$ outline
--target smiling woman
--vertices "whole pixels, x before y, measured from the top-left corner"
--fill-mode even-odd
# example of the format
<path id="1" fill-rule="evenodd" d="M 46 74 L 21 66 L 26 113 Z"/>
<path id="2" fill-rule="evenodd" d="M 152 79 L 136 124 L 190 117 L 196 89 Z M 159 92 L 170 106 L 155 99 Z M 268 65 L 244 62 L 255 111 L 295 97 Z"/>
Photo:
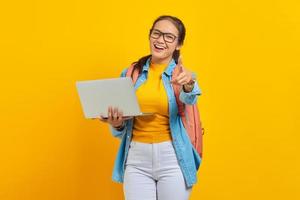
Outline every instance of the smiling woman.
<path id="1" fill-rule="evenodd" d="M 199 87 L 191 72 L 185 69 L 180 58 L 180 48 L 182 47 L 185 36 L 185 27 L 181 20 L 173 16 L 161 16 L 154 21 L 148 36 L 149 40 L 151 54 L 140 59 L 133 63 L 133 72 L 138 72 L 138 77 L 135 83 L 136 93 L 142 112 L 150 112 L 155 114 L 148 116 L 136 117 L 132 119 L 124 119 L 121 110 L 110 107 L 108 110 L 108 119 L 106 120 L 100 117 L 100 120 L 109 123 L 113 136 L 122 138 L 118 156 L 116 160 L 113 175 L 113 180 L 124 183 L 124 191 L 126 200 L 138 200 L 142 199 L 161 200 L 185 200 L 189 199 L 192 187 L 196 182 L 196 176 L 201 160 L 201 159 L 192 145 L 188 137 L 187 132 L 178 113 L 179 107 L 176 101 L 172 84 L 176 84 L 183 88 L 180 91 L 180 101 L 184 104 L 196 104 L 198 95 L 202 94 Z M 127 68 L 121 74 L 122 77 L 130 75 Z M 180 73 L 172 79 L 175 69 L 180 69 Z"/>
<path id="2" fill-rule="evenodd" d="M 151 29 L 150 30 L 149 34 L 150 48 L 151 54 L 141 58 L 136 63 L 135 68 L 141 71 L 142 66 L 146 63 L 147 59 L 151 58 L 152 63 L 167 63 L 173 58 L 177 64 L 180 54 L 180 49 L 183 44 L 185 37 L 185 31 L 186 33 L 185 27 L 181 20 L 175 17 L 171 16 L 160 16 L 155 20 Z"/>

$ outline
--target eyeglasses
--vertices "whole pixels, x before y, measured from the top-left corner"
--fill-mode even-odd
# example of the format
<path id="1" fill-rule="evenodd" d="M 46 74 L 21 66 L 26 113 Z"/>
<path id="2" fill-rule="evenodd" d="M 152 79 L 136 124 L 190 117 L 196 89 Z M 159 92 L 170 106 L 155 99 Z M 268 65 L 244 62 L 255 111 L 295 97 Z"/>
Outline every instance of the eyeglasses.
<path id="1" fill-rule="evenodd" d="M 163 37 L 164 41 L 170 43 L 174 42 L 177 37 L 178 36 L 173 35 L 175 34 L 169 33 L 164 33 L 160 31 L 157 29 L 150 29 L 150 37 L 154 39 L 156 39 L 160 38 L 161 35 L 163 35 Z"/>

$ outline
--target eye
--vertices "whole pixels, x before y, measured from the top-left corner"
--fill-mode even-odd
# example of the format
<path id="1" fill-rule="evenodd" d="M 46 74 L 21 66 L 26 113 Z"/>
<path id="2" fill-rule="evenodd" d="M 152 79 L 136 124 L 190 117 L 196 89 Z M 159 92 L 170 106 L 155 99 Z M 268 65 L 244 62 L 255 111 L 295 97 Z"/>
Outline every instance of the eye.
<path id="1" fill-rule="evenodd" d="M 168 34 L 166 34 L 166 39 L 170 40 L 174 40 L 176 38 L 172 35 Z"/>
<path id="2" fill-rule="evenodd" d="M 157 31 L 153 31 L 152 34 L 154 36 L 159 36 L 161 34 Z"/>

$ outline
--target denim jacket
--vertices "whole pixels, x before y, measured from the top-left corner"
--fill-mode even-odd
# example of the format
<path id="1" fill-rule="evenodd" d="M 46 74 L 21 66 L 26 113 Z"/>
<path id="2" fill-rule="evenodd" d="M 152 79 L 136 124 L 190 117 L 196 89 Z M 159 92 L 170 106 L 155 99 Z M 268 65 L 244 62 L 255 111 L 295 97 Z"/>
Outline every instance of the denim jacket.
<path id="1" fill-rule="evenodd" d="M 187 187 L 190 187 L 197 182 L 197 171 L 201 163 L 201 158 L 191 143 L 188 136 L 180 117 L 178 114 L 178 110 L 174 92 L 170 81 L 172 77 L 172 72 L 176 65 L 175 61 L 176 60 L 172 59 L 165 70 L 162 76 L 163 83 L 167 93 L 168 98 L 169 110 L 169 118 L 170 130 L 172 138 L 172 142 L 174 147 L 179 164 L 186 182 Z M 123 183 L 125 165 L 132 136 L 133 123 L 134 119 L 133 118 L 125 121 L 125 128 L 121 131 L 116 130 L 110 124 L 109 127 L 111 132 L 113 136 L 119 138 L 121 141 L 114 165 L 112 177 L 113 181 Z M 179 98 L 183 103 L 188 104 L 195 104 L 197 101 L 197 97 L 202 93 L 196 80 L 194 87 L 192 91 L 187 93 L 181 90 Z M 148 72 L 150 60 L 149 58 L 146 63 L 143 67 L 141 75 L 138 78 L 134 86 L 135 90 L 144 83 L 147 79 Z M 121 77 L 125 77 L 128 67 L 121 72 Z"/>

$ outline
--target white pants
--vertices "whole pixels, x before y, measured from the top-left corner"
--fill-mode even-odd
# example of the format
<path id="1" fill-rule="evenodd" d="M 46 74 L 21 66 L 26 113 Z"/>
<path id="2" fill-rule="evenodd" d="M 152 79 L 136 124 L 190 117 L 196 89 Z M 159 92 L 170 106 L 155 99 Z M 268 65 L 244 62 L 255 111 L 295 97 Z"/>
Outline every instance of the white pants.
<path id="1" fill-rule="evenodd" d="M 129 152 L 126 162 L 123 187 L 126 200 L 188 200 L 191 192 L 192 188 L 187 188 L 185 182 L 182 172 L 178 163 L 174 148 L 171 141 L 150 144 L 133 141 L 131 141 Z"/>

